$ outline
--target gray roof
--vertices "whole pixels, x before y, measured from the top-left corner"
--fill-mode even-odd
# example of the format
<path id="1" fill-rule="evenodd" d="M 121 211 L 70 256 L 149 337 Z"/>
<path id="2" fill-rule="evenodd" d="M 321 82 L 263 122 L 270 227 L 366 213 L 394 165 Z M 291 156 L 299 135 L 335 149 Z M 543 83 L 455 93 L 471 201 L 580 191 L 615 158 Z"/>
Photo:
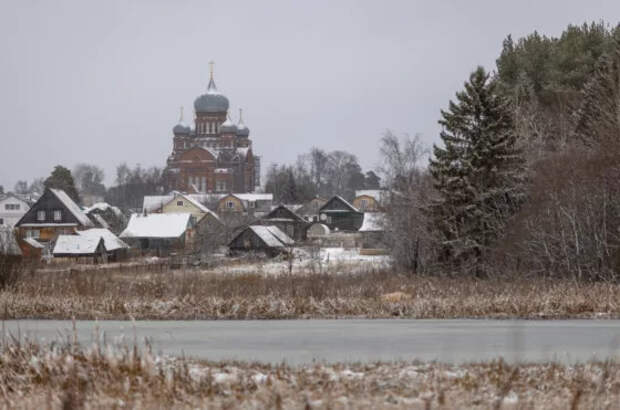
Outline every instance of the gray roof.
<path id="1" fill-rule="evenodd" d="M 178 124 L 174 126 L 173 131 L 173 132 L 175 135 L 180 134 L 189 134 L 191 130 L 191 128 L 183 122 L 179 122 Z"/>
<path id="2" fill-rule="evenodd" d="M 226 96 L 225 96 L 218 91 L 212 78 L 211 79 L 208 86 L 207 93 L 200 96 L 194 101 L 194 108 L 197 113 L 216 113 L 227 112 L 229 107 L 229 102 Z"/>

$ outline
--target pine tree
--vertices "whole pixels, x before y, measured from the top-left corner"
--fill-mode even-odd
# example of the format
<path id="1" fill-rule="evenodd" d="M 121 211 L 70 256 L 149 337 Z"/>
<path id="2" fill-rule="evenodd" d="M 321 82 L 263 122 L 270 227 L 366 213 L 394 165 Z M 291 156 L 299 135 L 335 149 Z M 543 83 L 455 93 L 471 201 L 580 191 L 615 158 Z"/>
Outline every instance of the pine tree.
<path id="1" fill-rule="evenodd" d="M 45 188 L 50 188 L 63 190 L 71 199 L 77 203 L 81 202 L 70 170 L 58 164 L 54 169 L 51 174 L 44 182 Z"/>
<path id="2" fill-rule="evenodd" d="M 489 76 L 481 66 L 471 74 L 463 92 L 456 93 L 457 102 L 450 101 L 448 110 L 441 112 L 442 118 L 439 122 L 443 129 L 440 135 L 445 147 L 434 146 L 434 158 L 430 163 L 430 170 L 438 196 L 431 206 L 430 213 L 431 220 L 440 240 L 440 259 L 465 269 L 472 269 L 477 275 L 484 271 L 484 256 L 497 237 L 502 234 L 506 220 L 517 209 L 523 198 L 523 162 L 520 151 L 516 146 L 517 138 L 513 125 L 512 114 L 507 102 L 497 92 L 495 82 L 489 80 Z"/>

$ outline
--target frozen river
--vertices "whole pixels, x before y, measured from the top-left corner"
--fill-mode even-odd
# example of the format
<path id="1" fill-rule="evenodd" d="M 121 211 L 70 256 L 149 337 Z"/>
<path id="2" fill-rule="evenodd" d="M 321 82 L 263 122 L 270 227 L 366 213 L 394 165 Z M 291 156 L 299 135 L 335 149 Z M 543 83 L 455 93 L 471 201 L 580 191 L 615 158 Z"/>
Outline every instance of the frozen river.
<path id="1" fill-rule="evenodd" d="M 94 342 L 97 329 L 106 342 L 124 341 L 131 344 L 137 339 L 139 345 L 144 345 L 144 339 L 149 338 L 155 352 L 213 360 L 228 359 L 296 364 L 308 363 L 314 360 L 330 362 L 349 361 L 433 360 L 456 363 L 488 360 L 502 357 L 509 361 L 541 361 L 551 359 L 569 363 L 593 359 L 620 358 L 620 320 L 565 320 L 543 321 L 481 320 L 395 320 L 289 320 L 265 321 L 76 321 L 79 341 L 86 344 Z M 4 321 L 5 331 L 16 336 L 34 338 L 49 342 L 72 334 L 72 321 L 35 320 Z"/>

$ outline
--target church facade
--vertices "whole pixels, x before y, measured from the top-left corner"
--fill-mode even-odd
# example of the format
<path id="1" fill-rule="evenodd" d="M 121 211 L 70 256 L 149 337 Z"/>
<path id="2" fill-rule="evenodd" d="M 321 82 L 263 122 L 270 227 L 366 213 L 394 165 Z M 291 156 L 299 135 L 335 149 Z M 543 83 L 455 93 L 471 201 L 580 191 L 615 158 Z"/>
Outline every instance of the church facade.
<path id="1" fill-rule="evenodd" d="M 237 124 L 231 120 L 229 112 L 229 102 L 226 96 L 218 91 L 213 78 L 213 69 L 211 68 L 210 79 L 206 93 L 196 98 L 194 102 L 194 122 L 193 127 L 184 123 L 182 110 L 180 121 L 173 129 L 173 146 L 164 171 L 164 179 L 168 189 L 191 193 L 226 193 L 233 192 L 240 193 L 253 192 L 260 183 L 260 158 L 253 154 L 249 127 L 244 124 L 241 109 Z"/>

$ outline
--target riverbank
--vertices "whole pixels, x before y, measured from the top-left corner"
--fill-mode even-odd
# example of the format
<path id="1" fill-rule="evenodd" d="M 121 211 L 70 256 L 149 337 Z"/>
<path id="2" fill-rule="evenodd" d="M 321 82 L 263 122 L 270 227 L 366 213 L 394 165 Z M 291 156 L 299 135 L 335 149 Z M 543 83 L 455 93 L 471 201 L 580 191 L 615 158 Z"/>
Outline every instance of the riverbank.
<path id="1" fill-rule="evenodd" d="M 262 273 L 225 274 L 206 271 L 178 271 L 139 273 L 60 272 L 36 272 L 23 277 L 9 289 L 0 292 L 0 311 L 5 319 L 85 319 L 148 320 L 346 318 L 488 318 L 555 319 L 578 318 L 620 318 L 620 284 L 600 282 L 592 283 L 535 278 L 503 278 L 480 280 L 469 278 L 455 278 L 400 275 L 384 270 L 361 272 L 308 273 L 269 275 Z"/>
<path id="2" fill-rule="evenodd" d="M 3 345 L 0 357 L 3 370 L 0 380 L 0 400 L 5 408 L 220 408 L 273 409 L 374 408 L 415 409 L 460 407 L 517 409 L 616 408 L 620 402 L 620 365 L 615 362 L 592 362 L 576 365 L 563 365 L 555 363 L 510 365 L 502 361 L 462 365 L 413 362 L 370 363 L 324 365 L 318 364 L 295 367 L 237 362 L 209 362 L 157 356 L 132 346 L 116 347 L 96 345 L 88 349 L 70 343 L 47 346 L 22 343 Z"/>

